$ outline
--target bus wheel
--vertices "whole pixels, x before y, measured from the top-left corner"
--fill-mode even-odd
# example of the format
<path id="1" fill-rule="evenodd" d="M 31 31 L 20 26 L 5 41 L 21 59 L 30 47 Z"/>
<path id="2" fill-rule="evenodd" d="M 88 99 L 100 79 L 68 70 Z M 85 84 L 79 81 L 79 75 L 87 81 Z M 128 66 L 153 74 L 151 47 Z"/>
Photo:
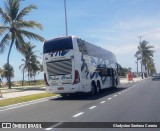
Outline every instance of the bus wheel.
<path id="1" fill-rule="evenodd" d="M 112 88 L 115 89 L 117 85 L 117 83 L 115 79 L 113 78 L 112 84 Z"/>
<path id="2" fill-rule="evenodd" d="M 93 83 L 92 82 L 91 89 L 90 96 L 94 96 L 96 92 L 95 84 Z"/>
<path id="3" fill-rule="evenodd" d="M 97 88 L 96 92 L 97 94 L 101 92 L 101 87 L 99 82 L 97 82 L 97 86 L 96 90 Z"/>

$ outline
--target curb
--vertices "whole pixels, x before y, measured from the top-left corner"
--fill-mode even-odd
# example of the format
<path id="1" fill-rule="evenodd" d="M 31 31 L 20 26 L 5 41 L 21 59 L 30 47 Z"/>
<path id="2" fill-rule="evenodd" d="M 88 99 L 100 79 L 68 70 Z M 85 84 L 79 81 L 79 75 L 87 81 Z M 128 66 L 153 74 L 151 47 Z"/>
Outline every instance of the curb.
<path id="1" fill-rule="evenodd" d="M 62 96 L 56 95 L 54 96 L 43 98 L 38 99 L 25 102 L 23 102 L 19 103 L 6 106 L 0 107 L 0 112 L 3 111 L 17 108 L 29 105 L 42 102 L 46 101 L 50 99 L 53 99 L 61 97 Z"/>

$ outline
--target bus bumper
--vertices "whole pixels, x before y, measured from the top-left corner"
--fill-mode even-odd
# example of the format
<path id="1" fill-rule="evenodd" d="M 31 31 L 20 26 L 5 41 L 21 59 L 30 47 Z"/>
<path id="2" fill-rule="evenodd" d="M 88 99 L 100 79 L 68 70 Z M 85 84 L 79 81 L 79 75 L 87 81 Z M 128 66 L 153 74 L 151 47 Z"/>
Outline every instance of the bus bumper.
<path id="1" fill-rule="evenodd" d="M 71 93 L 83 92 L 85 91 L 81 89 L 83 88 L 80 83 L 77 84 L 73 85 L 69 85 L 55 86 L 48 86 L 46 87 L 46 91 L 49 93 L 56 93 L 60 94 Z"/>

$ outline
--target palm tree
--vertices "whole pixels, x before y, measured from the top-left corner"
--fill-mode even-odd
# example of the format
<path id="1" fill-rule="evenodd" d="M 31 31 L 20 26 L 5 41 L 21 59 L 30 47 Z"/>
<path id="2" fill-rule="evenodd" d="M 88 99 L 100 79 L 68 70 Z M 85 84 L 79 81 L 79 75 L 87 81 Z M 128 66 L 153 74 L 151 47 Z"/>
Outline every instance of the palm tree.
<path id="1" fill-rule="evenodd" d="M 2 77 L 2 69 L 0 67 L 0 77 Z"/>
<path id="2" fill-rule="evenodd" d="M 2 75 L 2 78 L 6 78 L 6 80 L 8 81 L 8 74 L 10 76 L 11 79 L 14 78 L 14 70 L 13 67 L 10 64 L 8 69 L 8 64 L 7 63 L 3 65 L 3 67 L 2 67 L 2 74 L 1 75 Z M 9 70 L 8 70 L 9 69 Z M 8 84 L 9 84 L 9 83 Z"/>
<path id="3" fill-rule="evenodd" d="M 30 42 L 28 43 L 27 43 L 24 45 L 23 46 L 22 54 L 24 57 L 25 58 L 21 60 L 24 62 L 24 63 L 20 65 L 19 69 L 20 67 L 20 69 L 22 68 L 23 77 L 22 82 L 22 87 L 24 84 L 24 75 L 25 71 L 28 72 L 28 77 L 29 83 L 30 85 L 30 81 L 29 79 L 31 75 L 32 70 L 36 67 L 36 65 L 35 67 L 37 60 L 38 62 L 37 58 L 38 58 L 35 54 L 36 51 L 33 51 L 36 46 L 31 44 Z"/>
<path id="4" fill-rule="evenodd" d="M 39 61 L 37 59 L 32 65 L 32 67 L 30 76 L 32 79 L 33 77 L 35 82 L 35 78 L 35 77 L 37 73 L 41 72 L 41 65 Z"/>
<path id="5" fill-rule="evenodd" d="M 155 65 L 154 64 L 154 60 L 152 58 L 147 60 L 147 64 L 148 74 L 151 74 L 156 73 Z"/>
<path id="6" fill-rule="evenodd" d="M 140 42 L 139 46 L 138 47 L 138 52 L 137 50 L 136 55 L 139 55 L 139 57 L 141 60 L 141 73 L 142 71 L 142 67 L 144 64 L 145 68 L 145 72 L 146 74 L 147 62 L 147 61 L 151 60 L 153 57 L 153 56 L 154 51 L 151 49 L 155 47 L 149 45 L 149 42 L 148 42 L 144 40 L 145 41 Z M 143 76 L 142 77 L 143 79 Z"/>
<path id="7" fill-rule="evenodd" d="M 139 54 L 136 52 L 136 54 L 134 56 L 136 57 L 137 61 L 136 60 L 137 66 L 137 78 L 138 76 L 138 62 L 141 58 Z"/>
<path id="8" fill-rule="evenodd" d="M 34 21 L 30 21 L 24 20 L 24 17 L 30 13 L 33 9 L 37 9 L 38 8 L 34 5 L 30 5 L 20 10 L 20 4 L 22 0 L 6 0 L 4 4 L 5 4 L 4 8 L 3 10 L 0 6 L 0 15 L 2 19 L 3 23 L 3 25 L 0 25 L 0 35 L 2 35 L 4 36 L 1 41 L 0 44 L 0 51 L 2 54 L 5 50 L 6 46 L 9 46 L 9 50 L 7 58 L 7 64 L 9 68 L 9 61 L 11 50 L 14 44 L 15 44 L 17 50 L 20 52 L 22 51 L 22 48 L 25 43 L 26 38 L 31 39 L 42 41 L 44 41 L 44 38 L 39 35 L 32 32 L 31 33 L 30 29 L 33 29 L 37 28 L 41 30 L 42 30 L 42 26 L 41 24 Z M 9 75 L 8 76 L 9 90 L 11 87 L 11 83 Z M 25 29 L 29 29 L 29 32 L 28 30 L 27 30 Z M 10 72 L 9 70 L 8 74 Z"/>
<path id="9" fill-rule="evenodd" d="M 40 69 L 39 68 L 39 64 L 40 62 L 36 59 L 39 57 L 34 54 L 31 58 L 31 59 L 27 67 L 28 76 L 29 84 L 30 86 L 30 79 L 34 77 L 34 79 L 36 74 Z"/>

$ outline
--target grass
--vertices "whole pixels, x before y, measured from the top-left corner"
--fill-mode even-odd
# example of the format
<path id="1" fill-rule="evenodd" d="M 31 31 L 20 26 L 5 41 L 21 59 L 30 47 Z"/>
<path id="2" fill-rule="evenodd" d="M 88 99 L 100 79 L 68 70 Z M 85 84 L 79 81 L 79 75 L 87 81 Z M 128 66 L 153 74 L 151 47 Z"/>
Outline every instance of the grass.
<path id="1" fill-rule="evenodd" d="M 2 100 L 0 100 L 0 107 L 6 106 L 19 103 L 24 102 L 35 100 L 42 98 L 51 97 L 51 96 L 55 96 L 55 94 L 44 93 L 40 93 L 38 94 L 37 94 L 25 96 L 18 97 L 14 98 L 10 98 Z"/>
<path id="2" fill-rule="evenodd" d="M 30 84 L 30 86 L 35 85 L 44 85 L 45 84 L 44 80 L 36 80 L 36 84 L 35 81 L 31 81 Z M 29 86 L 29 82 L 28 81 L 24 81 L 24 86 Z M 21 85 L 19 86 L 22 86 L 22 81 L 17 82 Z"/>
<path id="3" fill-rule="evenodd" d="M 34 81 L 30 81 L 30 85 L 29 84 L 29 82 L 28 81 L 24 81 L 24 85 L 23 86 L 36 86 L 41 85 L 45 85 L 45 84 L 44 80 L 36 80 L 36 82 Z M 22 82 L 23 81 L 12 81 L 12 87 L 22 87 Z M 1 86 L 0 87 L 0 88 L 9 87 L 7 85 L 3 85 Z M 15 82 L 16 84 L 17 85 L 14 84 Z"/>

